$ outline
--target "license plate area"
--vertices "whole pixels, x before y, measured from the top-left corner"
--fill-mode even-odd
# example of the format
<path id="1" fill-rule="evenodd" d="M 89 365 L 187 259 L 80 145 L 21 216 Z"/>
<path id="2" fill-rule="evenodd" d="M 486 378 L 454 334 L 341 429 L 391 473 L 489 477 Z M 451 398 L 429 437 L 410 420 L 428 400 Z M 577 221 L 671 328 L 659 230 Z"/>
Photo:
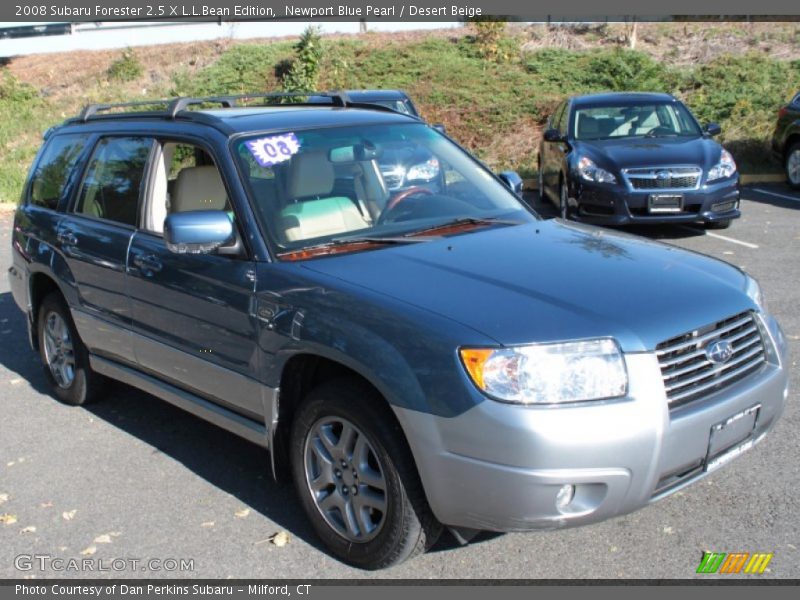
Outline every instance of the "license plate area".
<path id="1" fill-rule="evenodd" d="M 750 407 L 733 415 L 725 420 L 711 427 L 705 470 L 709 472 L 713 471 L 749 449 L 753 446 L 755 441 L 753 435 L 758 421 L 761 405 L 759 404 Z"/>
<path id="2" fill-rule="evenodd" d="M 683 209 L 683 195 L 679 194 L 650 194 L 648 198 L 648 209 L 650 213 L 672 213 L 681 212 Z"/>

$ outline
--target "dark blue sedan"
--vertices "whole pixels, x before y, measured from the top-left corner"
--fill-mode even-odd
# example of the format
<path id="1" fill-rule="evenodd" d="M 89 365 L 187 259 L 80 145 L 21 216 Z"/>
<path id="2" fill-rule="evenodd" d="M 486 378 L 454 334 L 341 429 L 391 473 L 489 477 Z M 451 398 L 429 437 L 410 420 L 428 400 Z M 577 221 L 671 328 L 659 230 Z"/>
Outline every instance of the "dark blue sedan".
<path id="1" fill-rule="evenodd" d="M 598 224 L 619 225 L 646 223 L 698 223 L 710 228 L 727 228 L 732 220 L 739 217 L 739 179 L 736 164 L 731 154 L 712 138 L 721 131 L 718 124 L 700 125 L 685 105 L 671 95 L 650 93 L 609 93 L 575 97 L 565 100 L 551 116 L 541 144 L 539 156 L 539 189 L 542 197 L 549 196 L 560 210 L 560 216 Z"/>

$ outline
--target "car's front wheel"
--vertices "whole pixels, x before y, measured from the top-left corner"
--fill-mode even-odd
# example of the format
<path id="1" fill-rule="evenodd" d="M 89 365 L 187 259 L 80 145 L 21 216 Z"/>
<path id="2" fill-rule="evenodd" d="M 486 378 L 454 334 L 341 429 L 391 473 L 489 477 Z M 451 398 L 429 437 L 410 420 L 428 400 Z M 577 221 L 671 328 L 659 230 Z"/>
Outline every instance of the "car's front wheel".
<path id="1" fill-rule="evenodd" d="M 40 354 L 45 373 L 57 398 L 66 404 L 75 405 L 83 405 L 93 400 L 97 396 L 104 379 L 90 368 L 88 351 L 78 335 L 66 304 L 60 294 L 52 293 L 45 297 L 39 308 L 37 329 Z"/>
<path id="2" fill-rule="evenodd" d="M 789 149 L 786 155 L 785 165 L 785 169 L 787 181 L 790 186 L 795 189 L 800 189 L 800 142 L 795 142 Z"/>
<path id="3" fill-rule="evenodd" d="M 370 387 L 356 380 L 340 379 L 325 383 L 311 392 L 295 416 L 291 437 L 291 458 L 293 479 L 301 502 L 317 534 L 332 553 L 345 562 L 364 569 L 381 569 L 403 561 L 433 545 L 442 529 L 428 507 L 412 457 L 399 426 L 382 398 Z"/>

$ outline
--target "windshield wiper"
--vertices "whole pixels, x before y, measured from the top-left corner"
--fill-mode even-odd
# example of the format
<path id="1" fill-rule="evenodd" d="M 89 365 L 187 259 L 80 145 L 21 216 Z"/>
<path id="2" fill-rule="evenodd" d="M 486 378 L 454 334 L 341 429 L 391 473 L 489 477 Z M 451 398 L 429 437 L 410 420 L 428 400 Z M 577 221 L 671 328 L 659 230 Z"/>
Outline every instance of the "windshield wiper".
<path id="1" fill-rule="evenodd" d="M 457 228 L 470 225 L 478 226 L 501 225 L 519 225 L 524 224 L 524 221 L 486 217 L 482 218 L 476 217 L 462 217 L 427 228 L 404 234 L 404 238 L 418 238 L 423 234 L 430 234 L 445 229 Z"/>
<path id="2" fill-rule="evenodd" d="M 335 238 L 327 242 L 294 250 L 288 250 L 277 254 L 278 257 L 290 261 L 301 260 L 318 256 L 341 253 L 350 250 L 361 250 L 376 246 L 400 244 L 410 244 L 431 241 L 431 238 L 383 237 L 374 236 L 360 236 L 356 237 Z"/>

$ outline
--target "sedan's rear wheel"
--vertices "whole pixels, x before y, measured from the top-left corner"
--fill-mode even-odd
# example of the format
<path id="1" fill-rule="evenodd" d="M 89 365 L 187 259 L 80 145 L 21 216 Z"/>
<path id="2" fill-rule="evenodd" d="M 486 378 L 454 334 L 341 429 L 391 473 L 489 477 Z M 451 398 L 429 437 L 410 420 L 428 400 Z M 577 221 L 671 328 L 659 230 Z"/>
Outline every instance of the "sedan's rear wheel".
<path id="1" fill-rule="evenodd" d="M 791 187 L 796 189 L 800 188 L 800 142 L 797 142 L 790 147 L 786 156 L 785 167 L 787 182 Z"/>

